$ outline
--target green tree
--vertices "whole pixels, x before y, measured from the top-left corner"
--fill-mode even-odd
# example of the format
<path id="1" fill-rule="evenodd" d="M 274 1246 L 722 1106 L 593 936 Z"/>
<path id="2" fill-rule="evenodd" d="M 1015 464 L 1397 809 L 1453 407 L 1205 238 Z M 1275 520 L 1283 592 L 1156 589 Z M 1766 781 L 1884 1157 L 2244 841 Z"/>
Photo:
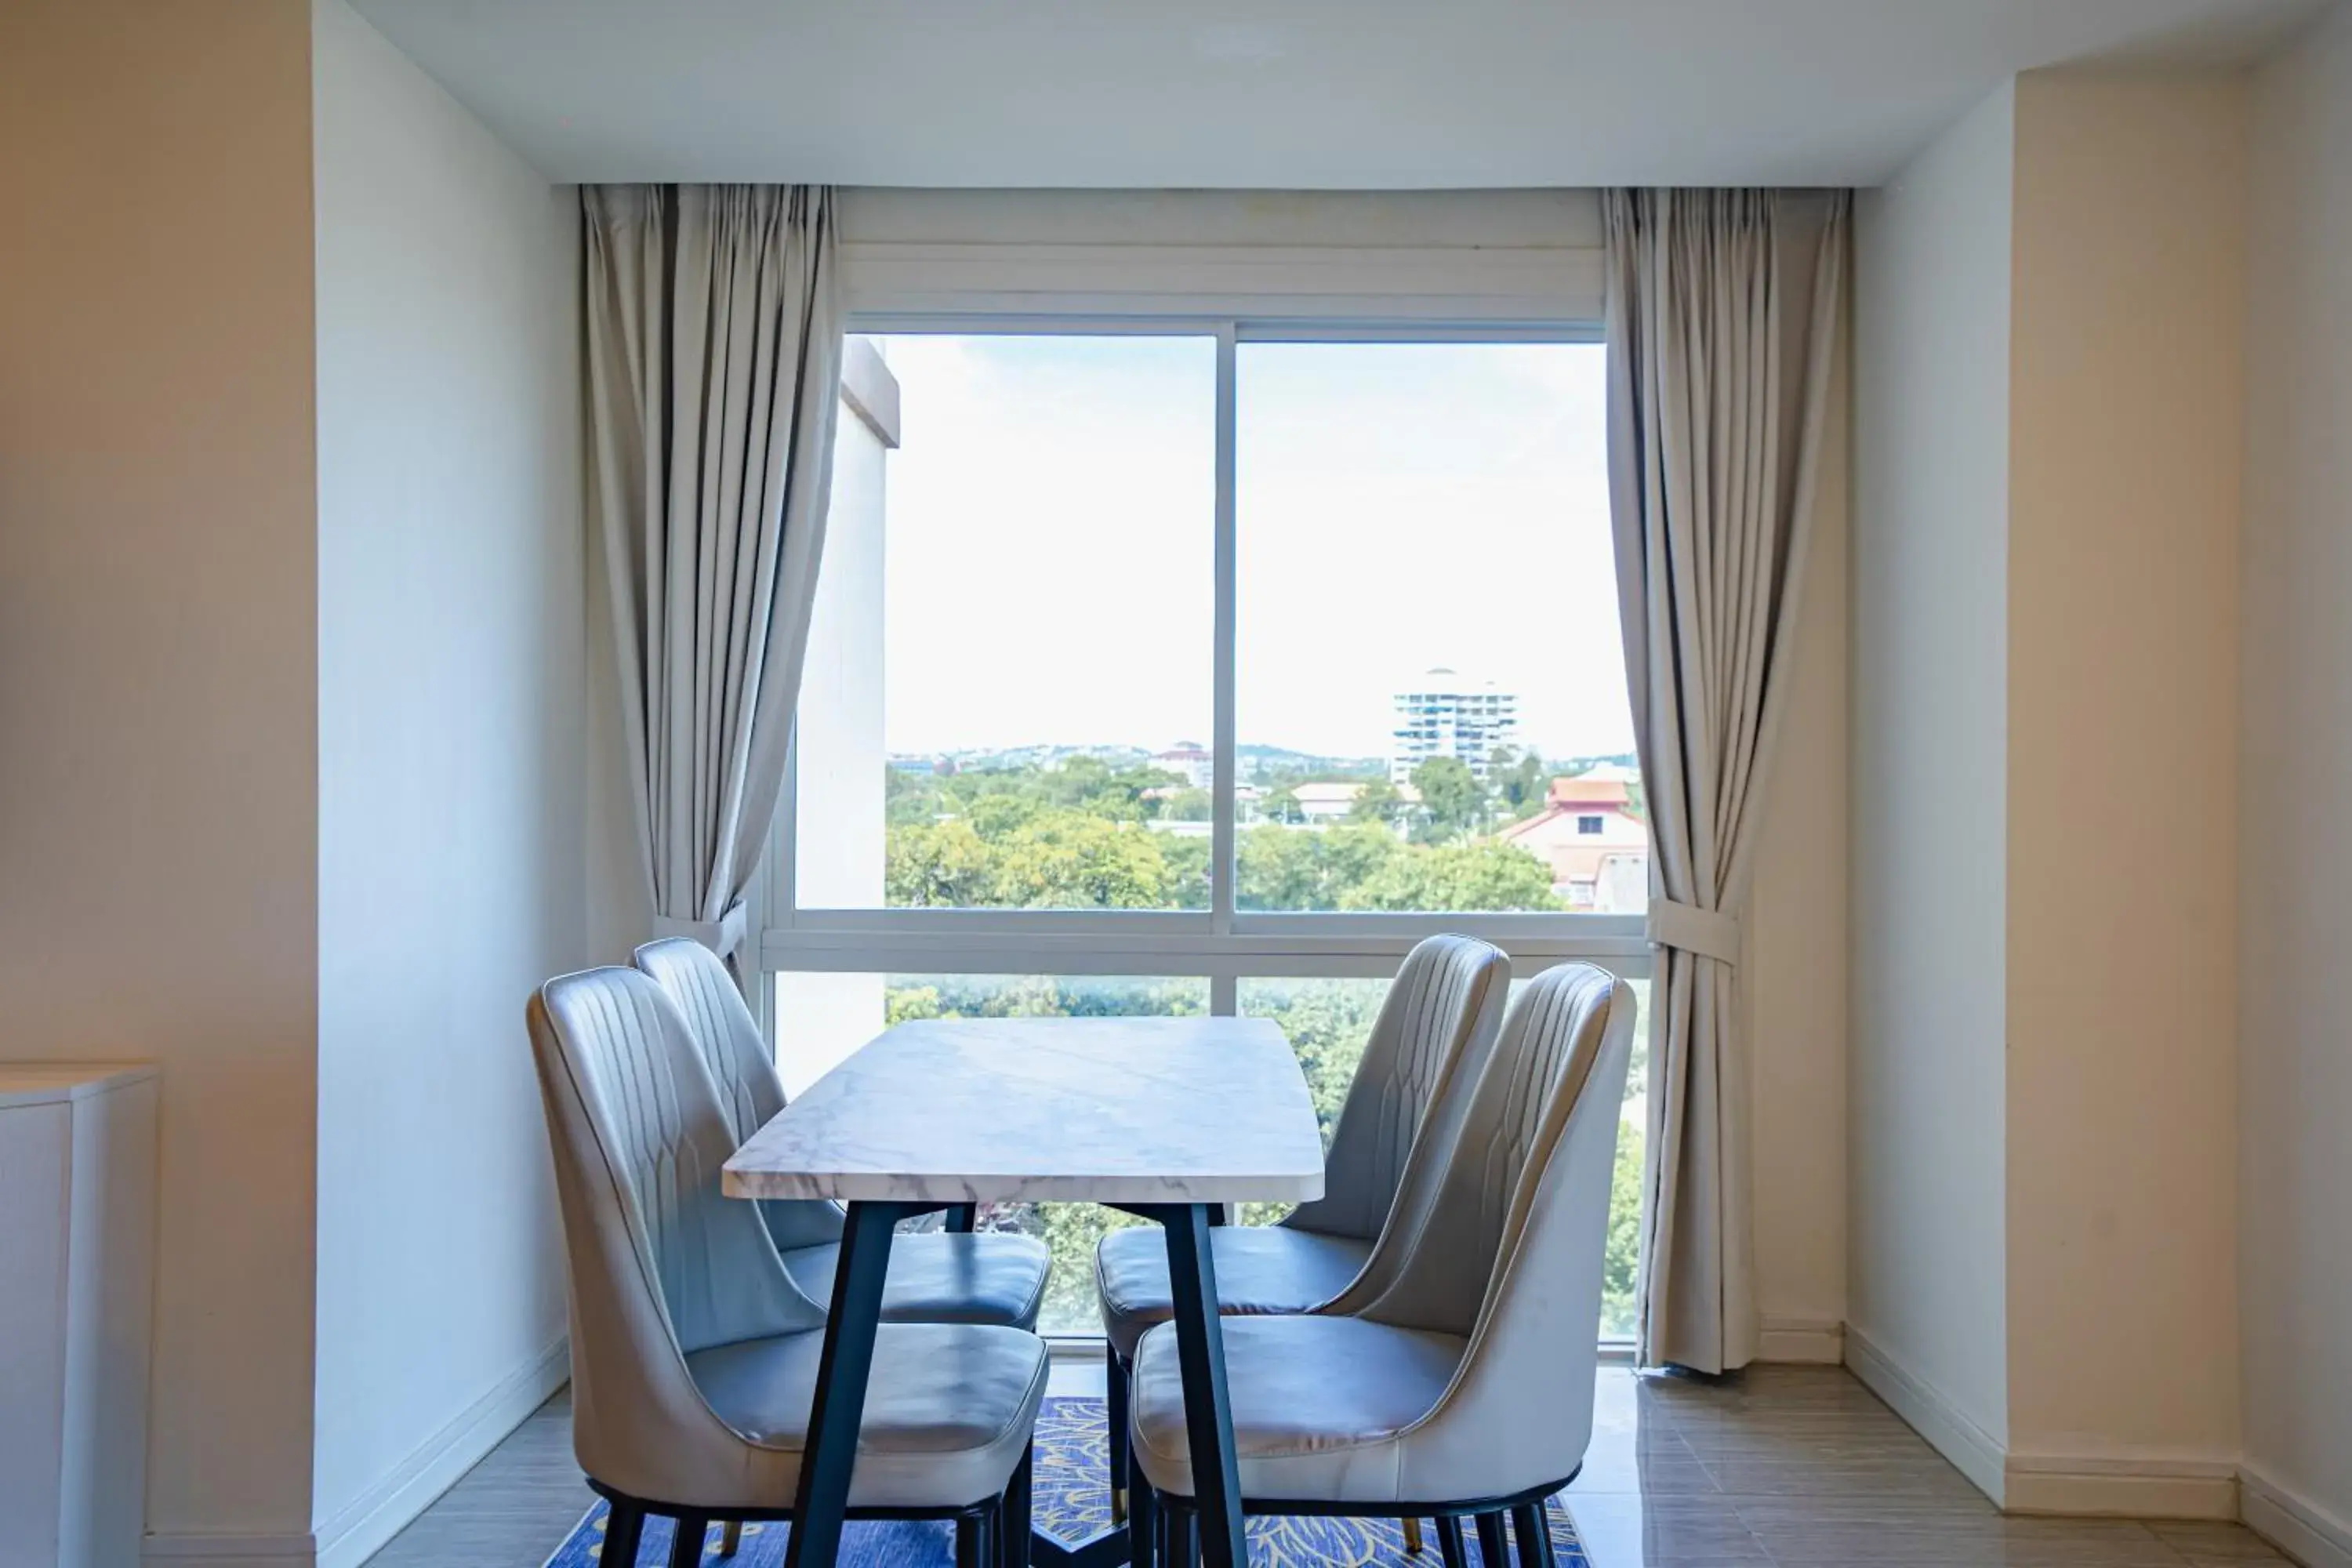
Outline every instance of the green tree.
<path id="1" fill-rule="evenodd" d="M 937 775 L 931 773 L 885 766 L 885 818 L 889 826 L 932 822 L 948 810 L 946 797 Z"/>
<path id="2" fill-rule="evenodd" d="M 885 859 L 886 896 L 893 906 L 967 907 L 992 902 L 996 890 L 995 852 L 969 818 L 956 818 L 942 822 L 919 822 L 893 826 L 887 834 Z"/>
<path id="3" fill-rule="evenodd" d="M 1439 756 L 1423 762 L 1412 771 L 1411 781 L 1421 796 L 1420 819 L 1415 837 L 1428 843 L 1444 843 L 1471 834 L 1481 825 L 1486 812 L 1486 793 L 1483 785 L 1466 763 L 1455 757 Z"/>
<path id="4" fill-rule="evenodd" d="M 1173 879 L 1158 835 L 1138 822 L 1113 821 L 1071 810 L 1039 812 L 1003 837 L 997 847 L 996 899 L 998 905 L 1036 908 L 1162 908 L 1170 903 Z"/>
<path id="5" fill-rule="evenodd" d="M 1490 757 L 1488 777 L 1498 810 L 1509 821 L 1522 820 L 1543 808 L 1553 772 L 1536 751 L 1498 747 Z"/>
<path id="6" fill-rule="evenodd" d="M 1238 836 L 1236 896 L 1238 904 L 1252 909 L 1293 910 L 1314 908 L 1322 882 L 1319 848 L 1316 836 L 1265 823 L 1244 830 Z"/>
<path id="7" fill-rule="evenodd" d="M 1612 1172 L 1611 1205 L 1605 1241 L 1601 1332 L 1612 1335 L 1632 1335 L 1637 1327 L 1635 1289 L 1639 1263 L 1643 1132 L 1641 1127 L 1629 1120 L 1621 1126 Z"/>
<path id="8" fill-rule="evenodd" d="M 1212 818 L 1213 800 L 1208 791 L 1192 787 L 1186 787 L 1150 804 L 1157 805 L 1157 820 L 1176 822 L 1207 822 Z"/>
<path id="9" fill-rule="evenodd" d="M 1391 858 L 1348 893 L 1340 908 L 1402 911 L 1463 910 L 1542 910 L 1560 908 L 1548 865 L 1518 846 L 1486 840 L 1473 843 L 1412 847 Z"/>
<path id="10" fill-rule="evenodd" d="M 1398 821 L 1405 807 L 1402 794 L 1391 781 L 1383 777 L 1365 783 L 1351 803 L 1348 815 L 1349 820 L 1388 826 Z"/>

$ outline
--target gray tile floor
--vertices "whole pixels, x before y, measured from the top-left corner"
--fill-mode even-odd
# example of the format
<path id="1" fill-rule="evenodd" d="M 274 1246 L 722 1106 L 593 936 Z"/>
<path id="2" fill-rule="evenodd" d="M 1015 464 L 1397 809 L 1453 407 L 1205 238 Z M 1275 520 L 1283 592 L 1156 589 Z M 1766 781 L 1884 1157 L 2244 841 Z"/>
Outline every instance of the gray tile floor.
<path id="1" fill-rule="evenodd" d="M 1759 1367 L 1720 1385 L 1611 1368 L 1600 1375 L 1595 1436 L 1584 1472 L 1570 1491 L 1570 1507 L 1596 1568 L 2221 1568 L 2286 1561 L 2238 1525 L 2005 1518 L 1849 1373 L 1835 1368 Z M 378 1554 L 370 1568 L 538 1568 L 592 1500 L 570 1454 L 568 1401 L 560 1394 Z M 1099 1377 L 1057 1369 L 1055 1394 L 1099 1393 Z"/>

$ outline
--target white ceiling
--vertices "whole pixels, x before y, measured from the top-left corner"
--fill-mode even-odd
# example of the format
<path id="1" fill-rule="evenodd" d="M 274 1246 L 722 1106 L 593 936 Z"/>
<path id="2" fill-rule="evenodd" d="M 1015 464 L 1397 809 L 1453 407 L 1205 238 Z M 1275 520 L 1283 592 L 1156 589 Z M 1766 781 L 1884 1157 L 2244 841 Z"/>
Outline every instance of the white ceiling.
<path id="1" fill-rule="evenodd" d="M 2009 73 L 2064 62 L 2232 62 L 2253 58 L 2330 0 L 358 0 L 356 7 L 551 179 L 809 181 L 839 184 L 1391 189 L 1654 184 L 1874 184 Z"/>

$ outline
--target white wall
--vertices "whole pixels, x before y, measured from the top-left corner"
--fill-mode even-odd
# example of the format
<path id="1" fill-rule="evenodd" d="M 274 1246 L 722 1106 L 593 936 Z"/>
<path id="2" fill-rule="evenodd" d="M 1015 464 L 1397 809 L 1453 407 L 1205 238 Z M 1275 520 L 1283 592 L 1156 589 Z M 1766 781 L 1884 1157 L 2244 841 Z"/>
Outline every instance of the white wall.
<path id="1" fill-rule="evenodd" d="M 2237 1434 L 2234 1178 L 2235 557 L 2239 520 L 2244 93 L 2235 77 L 2028 73 L 1983 106 L 1865 206 L 1860 339 L 1855 688 L 1855 916 L 1852 1279 L 1857 1366 L 1996 1499 L 2025 1510 L 2209 1515 L 2232 1510 Z"/>
<path id="2" fill-rule="evenodd" d="M 1991 1490 L 2009 1422 L 2003 1242 L 2005 888 L 2008 745 L 2009 339 L 2014 95 L 2005 87 L 1858 207 L 1853 689 L 1853 942 L 1850 1100 L 1850 1354 L 1864 1367 L 1879 1357 L 1932 1393 L 1950 1430 L 1938 1440 Z"/>
<path id="3" fill-rule="evenodd" d="M 2347 1199 L 2352 1193 L 2352 967 L 2345 963 L 2344 933 L 2352 928 L 2352 843 L 2345 811 L 2352 794 L 2352 14 L 2338 10 L 2326 26 L 2257 76 L 2253 99 L 2242 595 L 2239 1036 L 2241 1133 L 2239 1235 L 2242 1298 L 2245 1507 L 2249 1519 L 2316 1563 L 2352 1564 L 2352 1242 L 2347 1244 Z"/>
<path id="4" fill-rule="evenodd" d="M 315 5 L 319 517 L 319 1166 L 314 1522 L 322 1563 L 357 1563 L 548 1394 L 562 1375 L 562 1269 L 539 1099 L 520 1018 L 525 997 L 547 975 L 580 966 L 585 958 L 583 627 L 574 196 L 541 180 L 339 0 Z"/>
<path id="5" fill-rule="evenodd" d="M 2109 1500 L 2116 1511 L 2228 1511 L 2237 1443 L 2234 1149 L 2236 574 L 2241 460 L 2244 96 L 2234 75 L 2134 78 L 2030 72 L 2017 83 L 2009 542 L 2008 1138 L 2009 1503 L 2022 1508 L 2087 1506 L 2100 1468 L 2127 1463 L 2138 1475 Z"/>
<path id="6" fill-rule="evenodd" d="M 304 0 L 16 0 L 0 11 L 0 990 L 9 1012 L 0 1053 L 15 1059 L 148 1059 L 163 1066 L 162 1187 L 147 1522 L 159 1547 L 221 1561 L 300 1542 L 310 1518 L 312 1157 L 317 967 L 315 515 L 309 13 Z"/>

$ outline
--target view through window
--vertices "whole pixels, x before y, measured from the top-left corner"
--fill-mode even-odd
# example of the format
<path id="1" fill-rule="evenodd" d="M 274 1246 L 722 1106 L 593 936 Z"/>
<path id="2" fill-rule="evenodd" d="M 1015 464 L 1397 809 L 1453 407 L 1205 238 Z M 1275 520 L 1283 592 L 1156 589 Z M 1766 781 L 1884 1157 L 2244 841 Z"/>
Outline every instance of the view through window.
<path id="1" fill-rule="evenodd" d="M 876 339 L 901 399 L 895 450 L 845 412 L 799 723 L 789 865 L 794 955 L 774 978 L 779 1062 L 795 1091 L 887 1023 L 925 1016 L 1234 1013 L 1275 1018 L 1298 1053 L 1328 1140 L 1386 988 L 1358 955 L 1294 944 L 1276 978 L 1213 950 L 1193 973 L 1116 979 L 1054 974 L 1052 954 L 1101 937 L 1094 969 L 1158 958 L 1137 918 L 1244 943 L 1266 920 L 1424 917 L 1502 942 L 1576 930 L 1576 916 L 1639 914 L 1647 896 L 1648 844 L 1618 640 L 1602 448 L 1601 350 L 1577 342 L 1260 342 L 1173 331 L 1117 335 L 911 334 Z M 1056 1256 L 1045 1330 L 1093 1333 L 1091 1246 L 1120 1216 L 1081 1205 L 1002 1205 L 984 1223 L 1043 1236 Z M 1613 1217 L 1603 1333 L 1631 1331 L 1632 1217 Z M 1641 1072 L 1634 1075 L 1618 1167 L 1619 1208 L 1638 1198 Z M 1232 489 L 1220 497 L 1220 377 L 1231 376 Z M 1230 505 L 1229 614 L 1220 622 L 1219 503 Z M 1227 711 L 1218 710 L 1220 658 L 1231 671 Z M 1522 978 L 1554 959 L 1514 956 Z"/>

